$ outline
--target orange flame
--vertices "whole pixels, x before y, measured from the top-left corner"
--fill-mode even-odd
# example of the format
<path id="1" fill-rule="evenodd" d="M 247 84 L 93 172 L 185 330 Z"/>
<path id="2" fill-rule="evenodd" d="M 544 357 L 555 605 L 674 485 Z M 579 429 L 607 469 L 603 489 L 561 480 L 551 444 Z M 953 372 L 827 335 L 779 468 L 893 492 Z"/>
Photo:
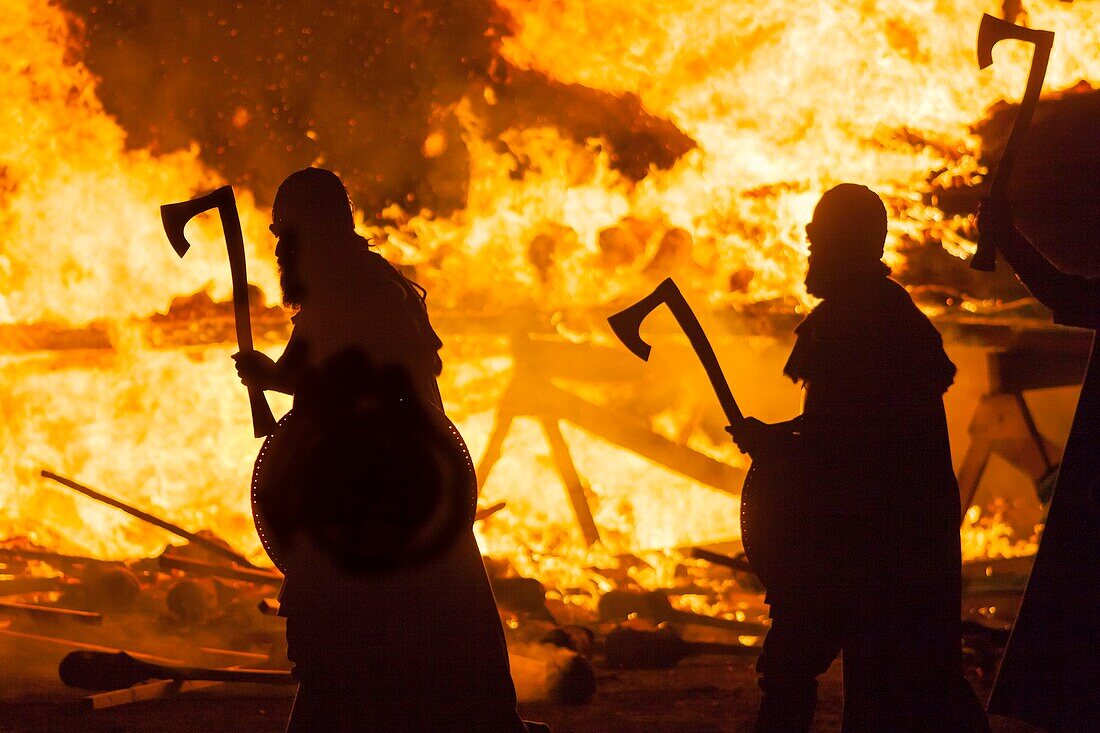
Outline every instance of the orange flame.
<path id="1" fill-rule="evenodd" d="M 932 172 L 970 182 L 983 173 L 971 127 L 996 100 L 1017 98 L 1025 83 L 1029 50 L 1020 44 L 1000 44 L 993 69 L 978 73 L 973 43 L 981 11 L 997 12 L 996 2 L 785 0 L 768 4 L 696 0 L 639 0 L 593 3 L 576 0 L 502 0 L 519 24 L 502 48 L 510 62 L 603 90 L 636 93 L 650 112 L 669 117 L 700 144 L 674 166 L 633 184 L 614 171 L 598 140 L 578 145 L 549 128 L 507 132 L 507 154 L 485 137 L 468 105 L 457 106 L 472 159 L 469 207 L 451 216 L 393 211 L 400 224 L 373 232 L 390 256 L 417 264 L 436 308 L 473 307 L 498 311 L 526 304 L 546 312 L 605 304 L 673 271 L 712 303 L 780 299 L 802 308 L 803 226 L 823 190 L 844 179 L 864 182 L 885 196 L 892 213 L 888 260 L 903 268 L 902 241 L 938 239 L 957 257 L 971 251 L 965 219 L 950 219 L 921 200 Z M 181 265 L 163 239 L 156 207 L 223 183 L 198 162 L 197 149 L 169 154 L 127 148 L 124 130 L 101 108 L 92 74 L 76 59 L 68 18 L 49 0 L 2 0 L 0 96 L 0 323 L 109 321 L 113 350 L 72 355 L 0 353 L 0 494 L 7 508 L 0 535 L 24 533 L 62 550 L 116 557 L 154 552 L 167 538 L 102 506 L 40 485 L 36 470 L 50 466 L 193 528 L 208 527 L 255 556 L 260 552 L 248 516 L 247 478 L 256 447 L 225 345 L 162 352 L 149 347 L 136 319 L 164 309 L 172 297 L 209 287 L 218 299 L 229 295 L 228 271 L 216 223 L 200 223 L 200 242 Z M 568 425 L 565 434 L 597 497 L 596 518 L 608 537 L 607 547 L 589 551 L 580 546 L 560 485 L 532 426 L 519 421 L 484 493 L 510 507 L 480 531 L 484 549 L 559 587 L 603 589 L 610 581 L 586 568 L 615 566 L 619 552 L 645 553 L 650 569 L 632 573 L 650 588 L 668 581 L 667 547 L 736 536 L 737 501 L 652 466 Z M 1031 24 L 1058 33 L 1046 86 L 1052 90 L 1100 78 L 1100 6 L 1044 0 L 1027 4 Z M 450 358 L 444 390 L 476 455 L 484 447 L 492 414 L 484 409 L 512 368 L 507 356 Z M 272 298 L 279 290 L 265 220 L 247 191 L 237 191 L 253 280 Z M 552 253 L 540 273 L 531 254 L 542 242 Z M 666 520 L 670 505 L 677 513 L 678 531 Z M 473 396 L 466 387 L 484 382 L 491 385 Z"/>

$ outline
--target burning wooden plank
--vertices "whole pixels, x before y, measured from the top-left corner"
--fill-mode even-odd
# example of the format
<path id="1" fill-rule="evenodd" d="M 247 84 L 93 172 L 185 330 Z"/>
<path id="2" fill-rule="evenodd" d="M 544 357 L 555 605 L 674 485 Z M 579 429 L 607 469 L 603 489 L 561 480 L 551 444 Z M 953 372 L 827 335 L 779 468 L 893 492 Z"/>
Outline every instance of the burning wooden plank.
<path id="1" fill-rule="evenodd" d="M 254 567 L 247 559 L 230 548 L 184 529 L 168 521 L 101 493 L 77 482 L 47 470 L 41 470 L 40 475 L 89 497 L 120 510 L 143 521 L 163 529 L 226 559 L 243 566 Z"/>
<path id="2" fill-rule="evenodd" d="M 110 708 L 128 704 L 164 698 L 197 690 L 220 686 L 223 682 L 211 681 L 196 681 L 159 680 L 140 684 L 136 684 L 127 688 L 97 693 L 84 698 L 83 703 L 88 710 L 95 710 Z"/>
<path id="3" fill-rule="evenodd" d="M 65 579 L 59 575 L 54 577 L 29 577 L 0 580 L 0 597 L 32 593 L 56 591 L 65 585 Z"/>
<path id="4" fill-rule="evenodd" d="M 504 399 L 513 414 L 543 415 L 565 420 L 585 430 L 708 486 L 730 494 L 738 494 L 745 475 L 743 471 L 691 449 L 677 444 L 653 432 L 649 426 L 638 419 L 594 404 L 547 383 L 535 391 L 524 389 L 509 390 Z"/>
<path id="5" fill-rule="evenodd" d="M 67 569 L 76 568 L 99 567 L 118 567 L 126 565 L 120 561 L 108 561 L 88 557 L 64 554 L 45 550 L 14 547 L 0 547 L 0 561 L 5 561 L 25 563 L 27 561 L 39 561 L 53 566 Z"/>
<path id="6" fill-rule="evenodd" d="M 689 551 L 689 556 L 695 559 L 699 559 L 722 567 L 744 572 L 753 573 L 751 566 L 744 557 L 743 553 L 737 557 L 731 557 L 697 547 L 693 548 Z"/>
<path id="7" fill-rule="evenodd" d="M 98 613 L 41 605 L 2 601 L 0 605 L 0 615 L 16 617 L 22 617 L 40 621 L 69 621 L 89 625 L 102 625 L 102 615 Z"/>
<path id="8" fill-rule="evenodd" d="M 202 577 L 214 577 L 264 585 L 281 585 L 284 576 L 276 570 L 268 570 L 252 567 L 242 567 L 236 564 L 226 565 L 207 562 L 168 553 L 164 553 L 158 559 L 159 566 L 166 570 L 180 570 L 186 573 Z"/>

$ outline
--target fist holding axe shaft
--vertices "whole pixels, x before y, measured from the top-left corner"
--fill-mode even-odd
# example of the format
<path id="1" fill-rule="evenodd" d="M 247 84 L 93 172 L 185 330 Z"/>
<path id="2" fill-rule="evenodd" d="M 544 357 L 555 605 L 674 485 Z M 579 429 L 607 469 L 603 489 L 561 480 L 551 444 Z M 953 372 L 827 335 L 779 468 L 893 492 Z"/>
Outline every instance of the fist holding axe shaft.
<path id="1" fill-rule="evenodd" d="M 242 351 L 232 355 L 238 376 L 243 384 L 250 389 L 265 389 L 278 388 L 280 381 L 280 374 L 276 362 L 262 352 L 256 350 L 248 352 Z"/>

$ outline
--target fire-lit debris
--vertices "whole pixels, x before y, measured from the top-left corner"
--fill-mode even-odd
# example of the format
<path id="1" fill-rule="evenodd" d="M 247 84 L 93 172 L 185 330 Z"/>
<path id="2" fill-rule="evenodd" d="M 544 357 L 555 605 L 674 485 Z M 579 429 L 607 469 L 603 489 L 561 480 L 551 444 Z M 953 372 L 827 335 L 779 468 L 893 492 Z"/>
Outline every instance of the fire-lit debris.
<path id="1" fill-rule="evenodd" d="M 241 666 L 287 670 L 280 617 L 272 615 L 278 605 L 265 596 L 271 585 L 261 571 L 236 569 L 201 545 L 187 545 L 174 551 L 175 555 L 197 555 L 205 560 L 164 559 L 174 555 L 163 554 L 160 562 L 105 563 L 63 556 L 12 542 L 3 551 L 5 567 L 44 570 L 51 560 L 67 569 L 63 593 L 24 592 L 40 603 L 10 602 L 0 605 L 0 617 L 10 617 L 10 627 L 0 630 L 0 644 L 55 650 L 55 654 L 77 650 L 62 660 L 61 675 L 67 684 L 94 690 L 130 689 L 124 693 L 90 696 L 86 702 L 93 709 L 157 698 L 205 686 L 148 686 L 147 679 L 167 678 L 183 680 L 244 680 L 243 673 L 230 673 Z M 595 626 L 558 625 L 545 607 L 545 592 L 535 580 L 499 578 L 494 581 L 506 625 L 511 665 L 521 700 L 547 699 L 572 704 L 588 702 L 596 692 L 596 676 L 589 660 L 596 643 Z M 138 595 L 121 603 L 96 587 L 104 583 L 116 593 L 118 588 L 133 589 Z M 118 655 L 118 650 L 161 667 L 156 669 Z M 123 673 L 112 672 L 121 660 L 128 663 Z M 216 668 L 190 669 L 195 665 L 212 665 Z M 271 680 L 287 680 L 274 672 Z M 97 623 L 94 631 L 86 630 L 90 622 Z"/>
<path id="2" fill-rule="evenodd" d="M 717 654 L 739 656 L 754 655 L 759 651 L 751 646 L 739 644 L 724 644 L 700 642 L 686 642 L 671 626 L 662 626 L 652 630 L 622 625 L 614 628 L 607 636 L 605 642 L 605 651 L 608 664 L 613 667 L 626 669 L 669 668 L 689 656 L 697 654 Z"/>
<path id="3" fill-rule="evenodd" d="M 44 478 L 54 481 L 95 500 L 111 506 L 154 526 L 163 529 L 231 562 L 250 565 L 244 557 L 230 548 L 226 543 L 212 540 L 191 532 L 163 519 L 94 490 L 77 482 L 47 470 L 41 470 L 40 475 Z"/>
<path id="4" fill-rule="evenodd" d="M 768 626 L 757 621 L 750 621 L 722 618 L 674 608 L 666 594 L 656 591 L 641 593 L 635 591 L 613 590 L 603 595 L 599 600 L 598 611 L 600 620 L 605 623 L 616 623 L 637 618 L 656 625 L 666 623 L 706 626 L 721 629 L 735 635 L 750 637 L 762 637 Z"/>
<path id="5" fill-rule="evenodd" d="M 88 696 L 85 703 L 92 709 L 138 702 L 206 687 L 202 685 L 161 685 L 144 681 L 164 675 L 176 679 L 235 680 L 230 671 L 241 667 L 274 670 L 288 670 L 277 603 L 266 596 L 272 586 L 261 578 L 225 579 L 234 572 L 228 564 L 197 546 L 184 546 L 175 553 L 205 555 L 206 560 L 167 569 L 148 559 L 110 568 L 115 577 L 125 567 L 140 596 L 128 604 L 109 603 L 102 594 L 75 592 L 100 581 L 104 570 L 92 561 L 77 563 L 72 557 L 55 561 L 69 570 L 62 577 L 69 592 L 27 592 L 22 596 L 35 602 L 8 602 L 0 606 L 0 618 L 8 618 L 8 626 L 0 629 L 0 645 L 59 659 L 73 650 L 86 652 L 82 669 L 96 678 L 94 683 L 74 681 L 71 662 L 62 675 L 78 686 L 105 691 L 125 686 L 126 691 Z M 596 668 L 666 668 L 693 654 L 754 655 L 765 628 L 758 623 L 721 619 L 674 609 L 665 594 L 613 591 L 601 597 L 599 618 L 589 617 L 587 625 L 559 624 L 548 610 L 546 591 L 535 581 L 522 578 L 493 579 L 506 632 L 513 675 L 521 700 L 551 700 L 571 704 L 587 703 L 596 692 Z M 963 648 L 974 675 L 989 675 L 1003 647 L 1010 616 L 987 617 L 975 610 L 975 619 L 964 624 Z M 968 565 L 967 604 L 999 592 L 1008 604 L 1018 600 L 1027 574 L 1023 557 L 1001 571 L 999 562 Z M 145 661 L 168 666 L 168 672 L 142 673 L 117 683 L 95 659 L 114 659 L 121 650 Z M 44 572 L 51 552 L 10 542 L 3 549 L 4 569 Z M 219 577 L 212 577 L 211 567 L 226 565 Z M 179 567 L 199 568 L 197 577 Z M 179 672 L 179 666 L 207 668 Z"/>
<path id="6" fill-rule="evenodd" d="M 25 603 L 0 601 L 0 617 L 24 617 L 31 618 L 37 621 L 68 621 L 92 625 L 102 625 L 102 614 L 98 613 Z"/>
<path id="7" fill-rule="evenodd" d="M 11 645 L 74 651 L 61 661 L 60 673 L 65 683 L 97 691 L 126 687 L 128 692 L 90 696 L 86 703 L 93 709 L 177 694 L 204 685 L 169 686 L 146 683 L 147 678 L 167 677 L 183 681 L 246 680 L 245 673 L 228 671 L 224 664 L 248 656 L 273 671 L 287 668 L 279 606 L 266 595 L 281 581 L 277 572 L 237 564 L 239 553 L 206 531 L 191 532 L 150 513 L 104 495 L 70 479 L 49 474 L 73 490 L 189 540 L 187 544 L 142 561 L 112 562 L 56 553 L 17 540 L 0 549 L 4 569 L 25 574 L 38 573 L 51 582 L 12 588 L 36 602 L 14 601 L 0 603 L 0 617 L 10 617 L 10 626 L 0 631 L 0 640 Z M 548 593 L 539 582 L 529 578 L 496 575 L 493 579 L 507 633 L 511 666 L 521 701 L 545 699 L 572 704 L 586 703 L 596 692 L 596 675 L 588 658 L 594 651 L 601 619 L 589 617 L 590 626 L 560 625 L 548 607 Z M 665 597 L 662 618 L 747 630 L 743 624 L 671 609 Z M 162 667 L 154 668 L 117 653 L 118 649 Z M 285 674 L 267 673 L 264 679 L 288 680 Z M 489 562 L 490 569 L 508 572 L 507 565 Z M 190 668 L 214 660 L 217 668 Z M 125 662 L 124 674 L 114 669 Z M 97 627 L 93 634 L 87 630 L 89 623 Z"/>

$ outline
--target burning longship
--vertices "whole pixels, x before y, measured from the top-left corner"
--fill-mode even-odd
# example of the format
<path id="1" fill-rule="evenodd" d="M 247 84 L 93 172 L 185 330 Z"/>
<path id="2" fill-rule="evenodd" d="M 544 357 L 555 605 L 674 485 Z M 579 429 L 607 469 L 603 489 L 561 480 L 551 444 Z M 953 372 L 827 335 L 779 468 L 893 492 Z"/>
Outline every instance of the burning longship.
<path id="1" fill-rule="evenodd" d="M 249 515 L 248 478 L 258 444 L 251 437 L 246 397 L 233 374 L 228 272 L 215 220 L 198 223 L 200 247 L 181 265 L 163 240 L 157 206 L 228 182 L 236 186 L 246 238 L 258 345 L 274 353 L 288 333 L 266 223 L 273 187 L 287 172 L 315 163 L 339 170 L 357 199 L 360 230 L 429 290 L 432 317 L 445 341 L 443 395 L 482 469 L 482 505 L 506 504 L 478 529 L 484 553 L 570 597 L 589 598 L 627 582 L 653 588 L 672 584 L 685 546 L 737 540 L 738 479 L 745 462 L 726 441 L 717 408 L 682 350 L 641 374 L 602 325 L 605 315 L 673 274 L 724 340 L 718 349 L 749 412 L 778 419 L 796 412 L 798 394 L 778 377 L 788 329 L 811 303 L 801 284 L 805 224 L 820 193 L 838 181 L 859 180 L 881 193 L 891 212 L 888 262 L 925 307 L 949 323 L 983 317 L 1023 325 L 1031 312 L 1008 273 L 981 280 L 965 269 L 974 238 L 973 213 L 987 167 L 1003 137 L 996 106 L 1018 97 L 1027 75 L 1027 48 L 1003 44 L 993 69 L 979 74 L 972 59 L 979 12 L 1006 13 L 1058 34 L 1047 82 L 1052 110 L 1096 104 L 1090 83 L 1100 82 L 1100 9 L 1089 3 L 849 2 L 801 0 L 770 4 L 506 0 L 337 3 L 322 13 L 263 3 L 33 0 L 5 3 L 0 88 L 0 457 L 1 537 L 22 537 L 53 550 L 113 559 L 152 555 L 167 537 L 106 507 L 42 484 L 38 471 L 47 467 L 115 491 L 190 528 L 206 527 L 257 562 L 263 558 Z M 971 556 L 1018 550 L 1005 529 L 970 526 Z M 960 381 L 961 426 L 982 389 L 980 374 Z"/>

